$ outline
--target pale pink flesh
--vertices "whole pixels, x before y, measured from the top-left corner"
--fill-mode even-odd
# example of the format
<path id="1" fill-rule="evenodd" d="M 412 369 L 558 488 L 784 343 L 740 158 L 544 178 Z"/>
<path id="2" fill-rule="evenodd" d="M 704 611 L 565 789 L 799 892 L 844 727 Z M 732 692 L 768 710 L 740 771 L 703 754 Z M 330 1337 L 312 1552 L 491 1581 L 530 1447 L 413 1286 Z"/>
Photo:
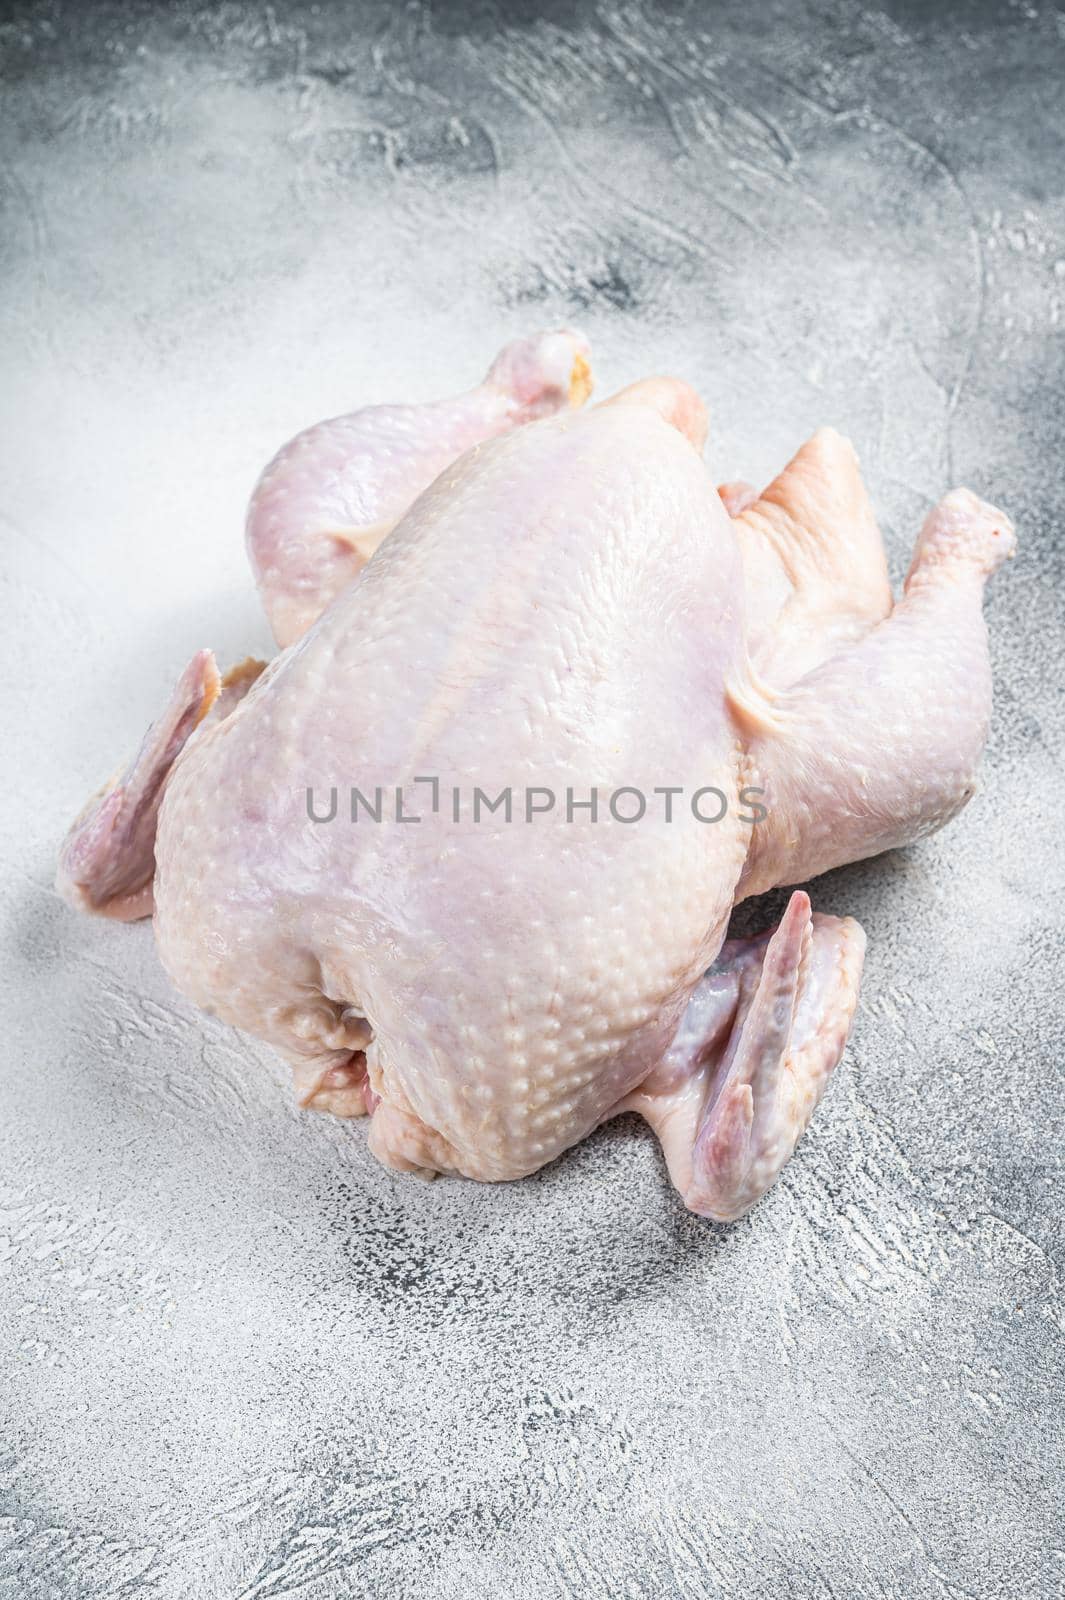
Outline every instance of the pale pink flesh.
<path id="1" fill-rule="evenodd" d="M 964 490 L 947 497 L 927 520 L 902 601 L 893 605 L 879 536 L 851 448 L 829 429 L 816 434 L 763 493 L 731 484 L 715 495 L 698 459 L 706 413 L 687 384 L 651 378 L 585 414 L 534 422 L 463 457 L 423 495 L 365 571 L 223 731 L 208 724 L 173 770 L 159 825 L 156 933 L 174 981 L 199 1002 L 274 1044 L 294 1066 L 302 1104 L 349 1116 L 372 1112 L 370 1148 L 392 1167 L 502 1179 L 533 1171 L 620 1109 L 638 1109 L 659 1133 L 675 1183 L 692 1209 L 724 1220 L 742 1214 L 771 1183 L 800 1136 L 842 1051 L 857 994 L 864 936 L 852 920 L 811 916 L 806 894 L 796 894 L 773 936 L 721 945 L 736 900 L 919 836 L 952 816 L 969 795 L 986 728 L 990 679 L 980 601 L 983 579 L 1013 547 L 1008 521 Z M 734 801 L 742 785 L 761 786 L 770 813 L 762 824 L 599 826 L 550 818 L 537 828 L 454 825 L 444 810 L 413 828 L 310 824 L 302 806 L 307 785 L 405 783 L 425 772 L 471 785 L 716 784 Z"/>
<path id="2" fill-rule="evenodd" d="M 464 452 L 487 440 L 542 417 L 583 404 L 591 388 L 588 344 L 580 334 L 567 329 L 513 341 L 500 351 L 480 386 L 456 397 L 428 404 L 372 406 L 319 423 L 299 434 L 280 450 L 259 478 L 248 508 L 246 542 L 264 606 L 279 645 L 288 646 L 308 629 L 337 594 L 355 581 L 378 546 L 417 497 Z"/>
<path id="3" fill-rule="evenodd" d="M 991 713 L 991 674 L 981 605 L 985 581 L 1015 549 L 1014 530 L 1003 513 L 965 490 L 955 490 L 926 519 L 901 600 L 884 619 L 840 647 L 787 689 L 755 695 L 748 703 L 750 768 L 764 788 L 768 820 L 756 829 L 739 891 L 747 896 L 781 883 L 797 883 L 846 863 L 911 843 L 948 822 L 971 798 Z"/>
<path id="4" fill-rule="evenodd" d="M 865 944 L 864 933 L 854 920 L 811 915 L 808 895 L 796 891 L 778 928 L 756 939 L 727 941 L 710 973 L 697 985 L 670 1049 L 639 1091 L 618 1109 L 638 1111 L 659 1134 L 673 1181 L 692 1210 L 725 1222 L 739 1217 L 769 1188 L 797 1144 L 843 1051 L 855 1008 Z"/>
<path id="5" fill-rule="evenodd" d="M 757 489 L 743 479 L 719 484 L 717 490 L 723 504 L 731 517 L 735 519 L 758 500 L 759 496 Z"/>
<path id="6" fill-rule="evenodd" d="M 745 485 L 724 485 L 744 565 L 749 656 L 758 680 L 774 689 L 792 683 L 891 613 L 892 601 L 883 546 L 853 447 L 832 428 L 821 428 L 806 442 L 767 488 L 759 494 Z"/>
<path id="7" fill-rule="evenodd" d="M 202 723 L 220 721 L 242 697 L 263 669 L 263 663 L 247 659 L 220 679 L 212 652 L 205 649 L 196 653 L 184 670 L 161 717 L 151 726 L 134 760 L 122 777 L 95 796 L 72 826 L 61 852 L 57 882 L 58 892 L 78 908 L 120 920 L 135 920 L 152 915 L 155 841 L 159 809 L 168 775 L 190 737 Z"/>

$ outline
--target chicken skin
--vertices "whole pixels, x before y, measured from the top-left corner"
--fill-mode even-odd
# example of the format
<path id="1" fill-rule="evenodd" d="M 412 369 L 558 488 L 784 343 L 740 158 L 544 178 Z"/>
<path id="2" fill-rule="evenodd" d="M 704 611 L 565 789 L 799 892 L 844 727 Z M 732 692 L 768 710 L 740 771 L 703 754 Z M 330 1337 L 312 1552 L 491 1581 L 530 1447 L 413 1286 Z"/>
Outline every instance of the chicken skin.
<path id="1" fill-rule="evenodd" d="M 865 939 L 854 920 L 817 915 L 797 888 L 778 926 L 755 940 L 725 939 L 738 901 L 918 838 L 947 822 L 968 800 L 988 727 L 990 677 L 981 602 L 984 580 L 1013 549 L 1008 519 L 961 489 L 928 515 L 900 601 L 893 603 L 879 535 L 851 447 L 830 429 L 816 434 L 763 495 L 733 483 L 716 492 L 700 457 L 707 426 L 700 398 L 680 380 L 651 378 L 586 411 L 556 405 L 455 449 L 405 512 L 364 562 L 333 592 L 332 550 L 315 580 L 313 542 L 298 556 L 304 608 L 282 608 L 299 638 L 263 671 L 250 664 L 221 681 L 207 651 L 194 658 L 134 767 L 75 824 L 61 863 L 61 889 L 86 909 L 136 916 L 153 903 L 159 955 L 176 985 L 202 1007 L 270 1043 L 291 1063 L 303 1105 L 368 1120 L 370 1149 L 396 1169 L 506 1181 L 534 1172 L 620 1111 L 637 1110 L 658 1133 L 673 1182 L 689 1208 L 722 1221 L 740 1217 L 770 1186 L 795 1147 L 843 1050 L 855 1007 Z M 300 512 L 292 522 L 320 532 L 332 519 Z M 261 487 L 248 528 L 265 515 Z"/>
<path id="2" fill-rule="evenodd" d="M 415 498 L 457 457 L 480 443 L 537 418 L 584 403 L 591 386 L 587 344 L 579 334 L 566 330 L 511 342 L 497 355 L 482 384 L 466 394 L 430 404 L 373 406 L 317 424 L 287 443 L 263 472 L 251 498 L 246 525 L 247 548 L 266 612 L 279 646 L 285 647 L 301 636 L 337 594 L 351 582 Z"/>

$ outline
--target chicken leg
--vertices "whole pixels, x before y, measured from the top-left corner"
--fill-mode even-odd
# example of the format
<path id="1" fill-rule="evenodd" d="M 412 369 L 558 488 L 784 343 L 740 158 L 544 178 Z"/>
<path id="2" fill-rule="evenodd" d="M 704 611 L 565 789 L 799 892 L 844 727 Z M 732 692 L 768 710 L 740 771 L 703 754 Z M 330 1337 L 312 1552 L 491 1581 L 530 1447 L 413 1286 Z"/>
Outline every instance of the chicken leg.
<path id="1" fill-rule="evenodd" d="M 739 899 L 784 883 L 799 883 L 835 867 L 912 842 L 940 828 L 964 806 L 974 792 L 976 768 L 986 740 L 991 704 L 991 674 L 981 600 L 986 579 L 1014 552 L 1015 532 L 1003 513 L 966 490 L 954 490 L 930 513 L 923 528 L 899 604 L 859 641 L 835 653 L 790 688 L 764 696 L 760 729 L 749 750 L 768 815 L 756 829 L 739 888 Z"/>
<path id="2" fill-rule="evenodd" d="M 481 385 L 466 394 L 430 404 L 372 406 L 319 423 L 297 435 L 277 453 L 258 481 L 249 506 L 246 529 L 249 556 L 275 638 L 282 647 L 291 644 L 309 628 L 335 596 L 357 577 L 385 536 L 435 478 L 470 448 L 523 424 L 584 403 L 592 387 L 587 343 L 579 333 L 564 330 L 512 341 L 499 352 Z"/>

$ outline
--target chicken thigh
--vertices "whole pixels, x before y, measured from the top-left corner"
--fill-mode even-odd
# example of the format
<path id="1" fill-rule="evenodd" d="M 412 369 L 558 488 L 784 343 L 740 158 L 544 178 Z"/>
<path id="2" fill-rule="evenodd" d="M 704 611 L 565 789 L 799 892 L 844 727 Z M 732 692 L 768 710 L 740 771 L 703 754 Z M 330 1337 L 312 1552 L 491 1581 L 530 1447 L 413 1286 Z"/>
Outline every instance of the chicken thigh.
<path id="1" fill-rule="evenodd" d="M 901 601 L 893 606 L 879 537 L 850 447 L 829 430 L 815 436 L 763 496 L 734 485 L 717 494 L 700 459 L 706 416 L 687 384 L 655 378 L 587 411 L 549 416 L 482 444 L 445 469 L 312 627 L 216 715 L 203 657 L 191 666 L 147 758 L 167 758 L 155 849 L 155 928 L 161 959 L 178 987 L 206 1009 L 269 1042 L 291 1063 L 304 1105 L 370 1119 L 370 1149 L 393 1168 L 501 1181 L 532 1173 L 619 1111 L 637 1110 L 659 1134 L 674 1183 L 693 1210 L 724 1221 L 742 1215 L 768 1188 L 795 1146 L 843 1049 L 855 1004 L 865 936 L 854 921 L 812 914 L 807 893 L 794 891 L 779 926 L 758 940 L 725 942 L 729 916 L 738 900 L 922 836 L 965 804 L 986 734 L 991 689 L 981 603 L 983 580 L 1013 548 L 1009 521 L 965 491 L 955 491 L 928 516 Z M 66 850 L 60 887 L 90 909 L 109 909 L 101 865 L 127 841 L 83 821 Z M 181 719 L 204 718 L 176 760 L 170 751 Z"/>
<path id="2" fill-rule="evenodd" d="M 500 351 L 480 386 L 452 399 L 421 405 L 379 405 L 325 421 L 300 433 L 280 450 L 261 475 L 250 502 L 245 530 L 249 555 L 276 640 L 283 648 L 301 636 L 338 592 L 351 582 L 410 504 L 453 460 L 479 443 L 535 419 L 584 402 L 592 388 L 586 340 L 569 329 L 513 341 Z"/>

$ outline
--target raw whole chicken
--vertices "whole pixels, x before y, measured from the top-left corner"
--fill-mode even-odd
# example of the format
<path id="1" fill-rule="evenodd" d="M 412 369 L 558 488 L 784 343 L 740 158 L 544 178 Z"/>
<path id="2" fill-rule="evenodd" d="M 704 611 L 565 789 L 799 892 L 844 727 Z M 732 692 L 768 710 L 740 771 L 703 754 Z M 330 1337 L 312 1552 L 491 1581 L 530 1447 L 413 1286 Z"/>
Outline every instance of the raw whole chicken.
<path id="1" fill-rule="evenodd" d="M 508 346 L 479 391 L 436 406 L 371 409 L 309 431 L 280 452 L 255 491 L 247 529 L 252 558 L 282 652 L 266 669 L 248 662 L 220 679 L 209 651 L 195 656 L 127 774 L 88 806 L 65 844 L 58 885 L 76 905 L 115 916 L 153 915 L 160 956 L 177 986 L 204 1008 L 271 1043 L 292 1065 L 303 1105 L 370 1120 L 370 1149 L 392 1168 L 503 1181 L 534 1172 L 618 1112 L 637 1110 L 658 1133 L 673 1182 L 693 1211 L 724 1221 L 739 1217 L 768 1189 L 798 1141 L 842 1052 L 855 1006 L 865 936 L 854 920 L 818 915 L 796 888 L 778 926 L 755 940 L 725 940 L 737 902 L 924 836 L 967 802 L 989 722 L 990 674 L 981 605 L 984 580 L 1014 548 L 1009 520 L 965 490 L 951 492 L 925 521 L 901 599 L 893 603 L 880 537 L 850 445 L 829 429 L 815 435 L 765 492 L 711 482 L 701 457 L 707 425 L 701 399 L 681 380 L 651 378 L 583 411 L 589 380 L 585 341 L 566 331 Z"/>

